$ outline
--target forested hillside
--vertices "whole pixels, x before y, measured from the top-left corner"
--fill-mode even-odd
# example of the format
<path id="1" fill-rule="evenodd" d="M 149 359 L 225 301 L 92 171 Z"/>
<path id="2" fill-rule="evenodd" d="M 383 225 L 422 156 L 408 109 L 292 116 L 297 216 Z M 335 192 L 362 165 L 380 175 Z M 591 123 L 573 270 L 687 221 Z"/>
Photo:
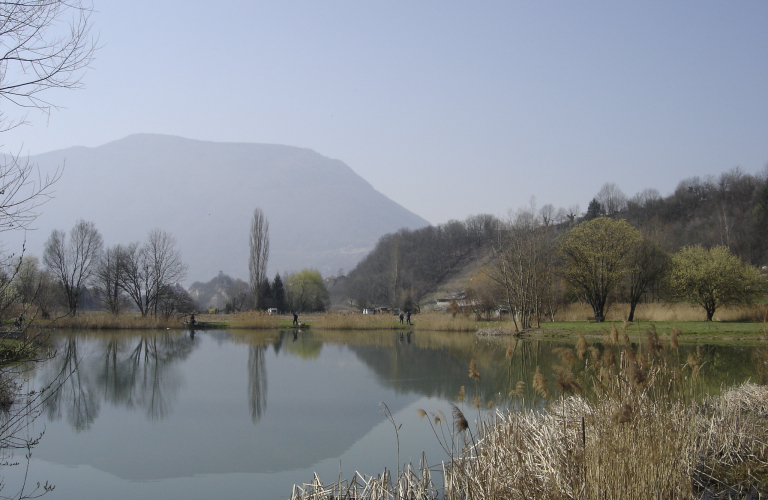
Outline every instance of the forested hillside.
<path id="1" fill-rule="evenodd" d="M 681 181 L 673 193 L 665 197 L 654 189 L 646 189 L 629 199 L 616 185 L 608 183 L 601 188 L 582 214 L 576 207 L 558 209 L 551 205 L 523 208 L 505 221 L 490 215 L 471 216 L 465 221 L 453 221 L 416 230 L 402 230 L 382 237 L 372 252 L 353 269 L 345 279 L 332 288 L 334 303 L 361 308 L 372 306 L 404 307 L 418 302 L 481 258 L 485 258 L 483 275 L 492 282 L 494 266 L 499 266 L 498 257 L 509 245 L 514 231 L 529 243 L 541 235 L 542 265 L 552 268 L 561 265 L 555 247 L 559 237 L 582 222 L 601 217 L 625 220 L 651 242 L 668 255 L 687 245 L 701 245 L 706 248 L 722 245 L 748 264 L 763 266 L 768 264 L 768 167 L 758 175 L 750 175 L 735 169 L 714 178 L 692 178 Z M 554 272 L 547 280 L 564 299 L 565 290 Z"/>

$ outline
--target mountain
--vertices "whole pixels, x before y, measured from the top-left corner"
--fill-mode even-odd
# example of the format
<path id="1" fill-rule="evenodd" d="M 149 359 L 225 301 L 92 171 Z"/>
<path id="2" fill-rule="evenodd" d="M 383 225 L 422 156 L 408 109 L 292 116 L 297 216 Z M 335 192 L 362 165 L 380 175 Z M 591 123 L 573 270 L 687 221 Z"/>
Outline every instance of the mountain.
<path id="1" fill-rule="evenodd" d="M 190 266 L 186 282 L 209 280 L 220 272 L 248 280 L 249 225 L 255 207 L 262 208 L 269 222 L 270 246 L 268 276 L 313 266 L 326 275 L 336 273 L 339 268 L 350 269 L 372 249 L 381 235 L 403 228 L 420 228 L 430 223 L 382 195 L 343 162 L 325 157 L 309 149 L 269 144 L 207 142 L 163 135 L 137 134 L 95 148 L 75 147 L 30 157 L 45 174 L 64 166 L 62 178 L 55 184 L 55 198 L 44 205 L 40 216 L 33 224 L 36 230 L 26 232 L 27 253 L 41 256 L 44 243 L 53 229 L 70 230 L 78 219 L 92 220 L 103 236 L 106 246 L 145 240 L 150 229 L 159 228 L 172 234 L 185 262 Z M 21 248 L 22 234 L 5 232 L 1 235 L 7 252 Z"/>

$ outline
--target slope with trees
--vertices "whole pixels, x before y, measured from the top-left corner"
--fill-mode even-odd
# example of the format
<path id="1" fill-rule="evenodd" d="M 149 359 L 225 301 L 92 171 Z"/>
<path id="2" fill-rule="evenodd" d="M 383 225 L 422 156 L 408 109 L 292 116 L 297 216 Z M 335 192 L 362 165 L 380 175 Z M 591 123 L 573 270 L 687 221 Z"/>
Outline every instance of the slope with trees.
<path id="1" fill-rule="evenodd" d="M 768 166 L 758 175 L 749 175 L 737 168 L 716 177 L 686 179 L 666 198 L 653 188 L 645 188 L 632 197 L 625 196 L 615 184 L 606 183 L 589 203 L 587 212 L 581 215 L 577 206 L 556 209 L 553 205 L 545 205 L 538 212 L 532 207 L 523 209 L 504 222 L 488 215 L 413 231 L 403 230 L 382 237 L 374 250 L 350 272 L 346 280 L 332 288 L 337 306 L 362 308 L 371 305 L 401 307 L 410 299 L 418 302 L 460 274 L 467 278 L 455 283 L 455 291 L 462 300 L 460 309 L 488 315 L 493 306 L 509 308 L 513 318 L 523 326 L 534 325 L 543 314 L 554 317 L 553 312 L 564 299 L 590 303 L 595 317 L 602 317 L 612 302 L 623 301 L 629 304 L 628 320 L 632 322 L 638 303 L 654 300 L 695 300 L 680 293 L 673 294 L 667 285 L 671 270 L 670 257 L 686 246 L 697 245 L 707 248 L 722 246 L 738 261 L 750 266 L 765 266 L 768 261 L 768 171 Z M 561 261 L 551 259 L 554 240 L 560 240 Z M 479 266 L 485 270 L 470 273 L 466 270 Z M 752 296 L 759 295 L 760 288 L 751 287 Z M 490 278 L 496 287 L 490 285 L 482 277 Z M 561 278 L 569 285 L 567 289 L 560 284 Z"/>
<path id="2" fill-rule="evenodd" d="M 495 238 L 499 221 L 491 215 L 470 216 L 465 222 L 455 221 L 416 230 L 401 229 L 397 232 L 383 236 L 372 251 L 351 271 L 342 283 L 334 287 L 334 293 L 360 309 L 373 305 L 399 307 L 408 299 L 418 302 L 428 293 L 435 289 L 439 283 L 480 254 L 488 253 Z"/>

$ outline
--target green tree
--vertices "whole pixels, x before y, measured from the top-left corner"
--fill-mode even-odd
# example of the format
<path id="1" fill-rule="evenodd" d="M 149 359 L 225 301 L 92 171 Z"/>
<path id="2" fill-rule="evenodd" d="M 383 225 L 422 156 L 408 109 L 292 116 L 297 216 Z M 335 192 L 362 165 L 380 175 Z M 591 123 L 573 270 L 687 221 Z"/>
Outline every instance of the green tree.
<path id="1" fill-rule="evenodd" d="M 625 259 L 634 246 L 639 245 L 642 240 L 640 233 L 624 220 L 614 220 L 603 216 L 580 224 L 562 236 L 559 245 L 561 254 L 565 262 L 563 276 L 567 283 L 590 304 L 596 318 L 604 317 L 610 292 L 616 291 L 623 281 L 627 270 Z"/>
<path id="2" fill-rule="evenodd" d="M 329 295 L 319 271 L 312 269 L 305 269 L 297 273 L 288 276 L 286 280 L 286 285 L 288 301 L 294 311 L 303 312 L 321 311 L 325 310 Z"/>
<path id="3" fill-rule="evenodd" d="M 745 264 L 724 246 L 716 246 L 708 250 L 699 245 L 685 247 L 671 257 L 670 288 L 677 297 L 701 306 L 706 310 L 707 321 L 712 321 L 715 310 L 724 305 L 748 302 L 766 291 L 766 281 L 756 267 Z"/>

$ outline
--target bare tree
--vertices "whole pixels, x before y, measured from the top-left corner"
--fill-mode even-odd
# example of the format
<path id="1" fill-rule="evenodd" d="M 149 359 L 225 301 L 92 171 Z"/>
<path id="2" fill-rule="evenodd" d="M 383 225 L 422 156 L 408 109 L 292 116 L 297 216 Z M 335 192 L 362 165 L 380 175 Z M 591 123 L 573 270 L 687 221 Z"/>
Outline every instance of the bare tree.
<path id="1" fill-rule="evenodd" d="M 149 295 L 144 293 L 147 285 L 146 278 L 147 277 L 146 268 L 143 261 L 143 252 L 139 242 L 134 242 L 124 247 L 122 259 L 121 280 L 118 282 L 120 287 L 137 306 L 142 316 L 146 316 L 150 309 Z"/>
<path id="2" fill-rule="evenodd" d="M 74 89 L 82 87 L 82 76 L 93 58 L 97 42 L 90 34 L 91 27 L 90 18 L 92 8 L 79 0 L 23 0 L 10 2 L 0 2 L 0 99 L 24 109 L 38 109 L 48 114 L 55 106 L 41 96 L 44 91 L 57 88 Z M 61 175 L 60 169 L 50 175 L 42 176 L 36 166 L 14 155 L 0 159 L 0 231 L 25 228 L 39 215 L 38 207 L 50 199 L 53 185 Z M 9 117 L 5 111 L 0 111 L 0 133 L 25 123 L 26 115 L 14 119 Z"/>
<path id="3" fill-rule="evenodd" d="M 10 103 L 25 109 L 37 109 L 47 113 L 55 106 L 42 97 L 49 88 L 79 88 L 84 71 L 94 56 L 95 41 L 90 35 L 90 7 L 84 5 L 81 0 L 19 0 L 0 3 L 0 96 L 4 104 L 0 109 L 0 133 L 25 123 L 25 117 L 11 118 L 6 114 Z M 23 366 L 33 366 L 37 363 L 18 363 L 32 359 L 39 362 L 52 358 L 56 351 L 40 349 L 41 340 L 47 333 L 47 329 L 40 329 L 21 347 L 4 351 L 0 365 L 0 382 L 6 389 L 3 396 L 14 403 L 5 413 L 0 429 L 0 452 L 5 456 L 10 449 L 26 449 L 28 465 L 31 448 L 36 445 L 40 437 L 30 437 L 29 427 L 42 410 L 42 404 L 58 392 L 58 387 L 70 376 L 65 369 L 41 390 L 28 392 L 19 381 L 30 377 Z M 51 197 L 53 185 L 61 175 L 61 170 L 45 176 L 41 175 L 38 168 L 16 155 L 0 158 L 0 232 L 28 227 L 39 214 L 39 207 Z M 24 278 L 29 286 L 36 280 L 39 284 L 33 298 L 45 317 L 49 314 L 52 298 L 49 273 L 40 273 L 37 281 L 30 273 Z M 20 489 L 9 498 L 34 498 L 54 488 L 46 484 L 26 492 L 26 479 Z M 88 278 L 88 261 L 73 262 L 74 275 Z M 66 257 L 66 251 L 62 249 L 53 256 Z M 64 243 L 63 233 L 52 241 Z M 72 291 L 80 293 L 79 287 L 74 284 Z M 23 251 L 17 262 L 23 263 Z M 7 460 L 0 468 L 8 465 Z"/>
<path id="4" fill-rule="evenodd" d="M 61 171 L 57 170 L 52 174 L 42 178 L 36 166 L 15 156 L 10 156 L 4 161 L 0 158 L 0 231 L 14 230 L 27 228 L 39 215 L 39 207 L 52 197 L 52 186 L 61 177 Z"/>
<path id="5" fill-rule="evenodd" d="M 499 234 L 499 239 L 494 249 L 497 258 L 495 266 L 488 271 L 487 275 L 502 288 L 516 328 L 527 329 L 538 324 L 543 311 L 545 298 L 550 294 L 554 276 L 554 254 L 552 242 L 544 225 L 536 215 L 536 210 L 532 207 L 519 210 Z"/>
<path id="6" fill-rule="evenodd" d="M 187 265 L 182 262 L 180 252 L 175 249 L 176 241 L 171 234 L 154 228 L 149 234 L 147 242 L 143 249 L 144 266 L 148 275 L 146 293 L 152 297 L 152 303 L 155 315 L 157 311 L 157 304 L 164 286 L 174 284 L 186 277 Z"/>
<path id="7" fill-rule="evenodd" d="M 579 204 L 574 204 L 569 206 L 566 212 L 565 216 L 571 225 L 575 224 L 577 219 L 580 217 L 581 213 Z"/>
<path id="8" fill-rule="evenodd" d="M 624 298 L 629 302 L 630 310 L 626 321 L 633 322 L 636 308 L 643 296 L 659 285 L 668 270 L 669 258 L 659 247 L 655 242 L 649 239 L 644 239 L 638 244 L 634 245 L 627 255 L 626 262 L 627 267 L 623 292 Z"/>
<path id="9" fill-rule="evenodd" d="M 240 279 L 236 279 L 226 290 L 227 301 L 226 308 L 236 312 L 242 311 L 249 299 L 250 295 L 249 285 Z"/>
<path id="10" fill-rule="evenodd" d="M 19 270 L 14 279 L 15 291 L 16 295 L 23 305 L 27 305 L 32 303 L 39 289 L 41 282 L 41 271 L 39 267 L 39 259 L 34 256 L 26 256 L 22 258 Z"/>
<path id="11" fill-rule="evenodd" d="M 557 212 L 553 204 L 546 204 L 539 209 L 539 216 L 544 226 L 549 226 L 556 222 L 556 216 Z"/>
<path id="12" fill-rule="evenodd" d="M 143 317 L 150 313 L 157 314 L 159 302 L 162 298 L 167 286 L 172 285 L 186 277 L 187 267 L 182 261 L 180 252 L 175 249 L 175 239 L 168 233 L 159 229 L 155 229 L 150 232 L 146 243 L 140 247 L 138 243 L 134 243 L 126 247 L 122 262 L 122 281 L 120 286 L 136 304 Z"/>
<path id="13" fill-rule="evenodd" d="M 40 96 L 41 92 L 54 88 L 76 89 L 82 87 L 82 75 L 93 59 L 97 41 L 91 36 L 90 16 L 93 8 L 79 0 L 21 0 L 0 3 L 0 93 L 1 98 L 23 108 L 33 108 L 48 112 L 54 106 Z M 3 130 L 7 130 L 23 122 L 24 118 L 9 122 L 7 118 L 0 115 Z"/>
<path id="14" fill-rule="evenodd" d="M 120 285 L 124 280 L 125 261 L 128 257 L 127 254 L 128 248 L 121 245 L 117 245 L 107 249 L 103 254 L 95 271 L 94 282 L 98 298 L 110 313 L 115 315 L 119 314 L 126 306 L 129 301 Z"/>
<path id="15" fill-rule="evenodd" d="M 75 225 L 70 232 L 69 241 L 64 231 L 54 230 L 45 244 L 44 255 L 44 262 L 55 278 L 63 288 L 68 309 L 74 316 L 77 312 L 77 306 L 80 297 L 94 273 L 102 250 L 102 238 L 93 222 L 87 222 L 81 219 Z"/>
<path id="16" fill-rule="evenodd" d="M 161 291 L 158 302 L 158 308 L 164 318 L 169 318 L 175 314 L 184 315 L 196 312 L 199 308 L 195 301 L 184 288 L 177 284 L 172 285 L 164 285 Z"/>
<path id="17" fill-rule="evenodd" d="M 259 307 L 261 299 L 257 294 L 263 282 L 267 280 L 266 273 L 268 257 L 269 257 L 269 224 L 263 212 L 260 208 L 255 208 L 250 230 L 249 276 L 250 280 L 250 287 L 256 301 L 256 307 Z"/>
<path id="18" fill-rule="evenodd" d="M 625 209 L 627 205 L 627 198 L 615 183 L 605 183 L 595 197 L 605 211 L 605 215 L 611 215 Z"/>

